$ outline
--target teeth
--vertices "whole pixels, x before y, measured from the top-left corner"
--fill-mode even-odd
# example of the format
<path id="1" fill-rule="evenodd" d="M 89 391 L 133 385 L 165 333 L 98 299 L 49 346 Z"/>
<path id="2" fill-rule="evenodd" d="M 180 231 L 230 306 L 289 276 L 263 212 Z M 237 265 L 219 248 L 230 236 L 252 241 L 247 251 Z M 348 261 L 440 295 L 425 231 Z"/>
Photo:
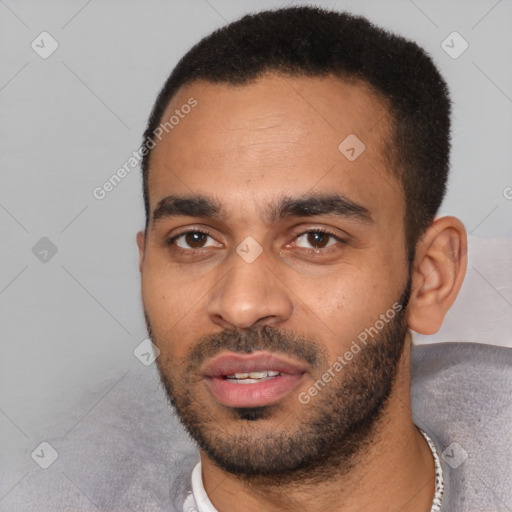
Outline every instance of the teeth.
<path id="1" fill-rule="evenodd" d="M 274 377 L 280 375 L 280 372 L 276 371 L 268 370 L 270 371 L 264 370 L 259 371 L 247 372 L 236 373 L 232 375 L 226 376 L 229 379 L 234 379 L 238 380 L 243 379 L 262 379 L 266 377 Z"/>
<path id="2" fill-rule="evenodd" d="M 258 379 L 262 378 L 267 377 L 267 371 L 263 370 L 264 371 L 257 371 L 251 372 L 249 373 L 249 377 L 252 379 Z"/>
<path id="3" fill-rule="evenodd" d="M 248 378 L 242 379 L 231 379 L 229 378 L 227 379 L 231 381 L 230 382 L 238 384 L 246 384 L 257 383 L 261 382 L 261 379 L 252 379 Z"/>

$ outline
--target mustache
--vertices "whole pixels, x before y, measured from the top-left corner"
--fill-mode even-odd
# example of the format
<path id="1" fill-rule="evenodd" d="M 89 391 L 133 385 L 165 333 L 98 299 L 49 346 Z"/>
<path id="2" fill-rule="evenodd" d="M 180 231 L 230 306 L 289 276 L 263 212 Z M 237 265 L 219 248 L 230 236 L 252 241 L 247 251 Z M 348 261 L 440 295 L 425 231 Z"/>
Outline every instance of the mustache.
<path id="1" fill-rule="evenodd" d="M 326 362 L 325 352 L 317 344 L 310 340 L 287 331 L 281 330 L 266 325 L 257 328 L 237 329 L 228 329 L 218 333 L 205 336 L 191 349 L 187 356 L 187 361 L 190 368 L 196 368 L 205 361 L 224 351 L 246 354 L 260 350 L 285 353 L 305 362 L 314 367 Z"/>
<path id="2" fill-rule="evenodd" d="M 268 325 L 242 329 L 226 329 L 221 332 L 203 336 L 189 351 L 185 357 L 186 365 L 188 371 L 196 369 L 206 361 L 225 351 L 247 354 L 260 350 L 264 350 L 273 353 L 279 352 L 292 356 L 311 365 L 318 368 L 326 364 L 327 360 L 326 350 L 312 340 L 286 330 L 278 329 Z M 154 342 L 154 335 L 148 313 L 144 310 L 144 315 L 149 336 Z"/>

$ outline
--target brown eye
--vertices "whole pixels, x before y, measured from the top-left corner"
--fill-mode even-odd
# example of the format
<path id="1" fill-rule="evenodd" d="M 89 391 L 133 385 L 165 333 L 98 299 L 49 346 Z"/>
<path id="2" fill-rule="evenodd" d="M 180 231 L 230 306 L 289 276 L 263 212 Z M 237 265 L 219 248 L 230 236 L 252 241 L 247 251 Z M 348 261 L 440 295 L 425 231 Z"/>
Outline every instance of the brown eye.
<path id="1" fill-rule="evenodd" d="M 310 231 L 297 236 L 297 246 L 299 247 L 311 249 L 322 249 L 334 244 L 338 240 L 336 236 L 330 233 L 323 231 Z M 300 245 L 305 244 L 307 245 Z"/>
<path id="2" fill-rule="evenodd" d="M 202 247 L 205 242 L 207 237 L 204 233 L 200 233 L 196 232 L 197 233 L 188 233 L 184 235 L 184 239 L 185 243 L 189 245 L 189 247 L 195 248 L 199 248 Z"/>
<path id="3" fill-rule="evenodd" d="M 322 248 L 326 246 L 329 241 L 330 235 L 327 234 L 322 232 L 310 232 L 312 233 L 308 233 L 307 239 L 308 243 L 309 243 L 316 248 Z"/>
<path id="4" fill-rule="evenodd" d="M 176 236 L 169 240 L 169 245 L 175 245 L 184 250 L 202 249 L 208 247 L 220 247 L 221 245 L 216 242 L 208 233 L 200 231 L 189 231 Z"/>

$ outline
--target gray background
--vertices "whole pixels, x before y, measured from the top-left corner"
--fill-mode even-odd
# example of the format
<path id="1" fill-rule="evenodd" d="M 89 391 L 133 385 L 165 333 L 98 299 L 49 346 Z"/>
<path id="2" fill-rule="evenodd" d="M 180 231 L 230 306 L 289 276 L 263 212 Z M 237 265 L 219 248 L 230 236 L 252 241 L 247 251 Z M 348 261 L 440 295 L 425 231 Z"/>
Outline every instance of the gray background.
<path id="1" fill-rule="evenodd" d="M 100 202 L 91 191 L 105 182 L 137 150 L 149 111 L 160 87 L 179 57 L 200 37 L 249 11 L 288 5 L 294 2 L 205 0 L 189 1 L 28 1 L 0 0 L 0 128 L 1 154 L 0 215 L 1 230 L 0 305 L 2 309 L 0 376 L 0 441 L 6 468 L 0 480 L 0 505 L 16 500 L 21 488 L 42 472 L 29 455 L 44 439 L 62 439 L 87 417 L 129 372 L 144 368 L 132 352 L 146 337 L 140 303 L 135 234 L 144 224 L 138 167 Z M 510 257 L 512 233 L 512 145 L 510 141 L 512 118 L 512 1 L 461 1 L 330 1 L 310 3 L 361 14 L 378 24 L 419 42 L 431 54 L 449 83 L 454 101 L 452 171 L 449 191 L 441 213 L 459 216 L 471 234 L 470 265 L 463 292 L 441 331 L 432 338 L 416 337 L 416 342 L 447 341 L 472 341 L 512 346 L 512 303 Z M 30 47 L 44 30 L 50 33 L 60 46 L 45 60 Z M 455 30 L 470 44 L 467 50 L 455 60 L 440 45 Z M 39 240 L 46 236 L 58 250 L 53 256 L 46 241 Z"/>

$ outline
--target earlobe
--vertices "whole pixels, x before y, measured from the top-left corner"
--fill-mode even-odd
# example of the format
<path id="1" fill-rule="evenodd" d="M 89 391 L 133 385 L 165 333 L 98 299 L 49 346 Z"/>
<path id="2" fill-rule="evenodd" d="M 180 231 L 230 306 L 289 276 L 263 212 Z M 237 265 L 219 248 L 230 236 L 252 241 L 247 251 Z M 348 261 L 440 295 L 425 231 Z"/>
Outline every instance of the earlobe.
<path id="1" fill-rule="evenodd" d="M 139 254 L 139 270 L 142 274 L 142 269 L 144 258 L 145 249 L 146 237 L 145 231 L 139 231 L 136 238 Z"/>
<path id="2" fill-rule="evenodd" d="M 465 275 L 467 264 L 467 237 L 465 229 L 461 222 L 453 217 L 442 217 L 434 221 L 426 231 L 417 245 L 413 271 L 413 284 L 409 306 L 409 327 L 419 333 L 427 335 L 436 333 L 440 328 L 447 312 L 454 302 L 458 294 Z"/>

